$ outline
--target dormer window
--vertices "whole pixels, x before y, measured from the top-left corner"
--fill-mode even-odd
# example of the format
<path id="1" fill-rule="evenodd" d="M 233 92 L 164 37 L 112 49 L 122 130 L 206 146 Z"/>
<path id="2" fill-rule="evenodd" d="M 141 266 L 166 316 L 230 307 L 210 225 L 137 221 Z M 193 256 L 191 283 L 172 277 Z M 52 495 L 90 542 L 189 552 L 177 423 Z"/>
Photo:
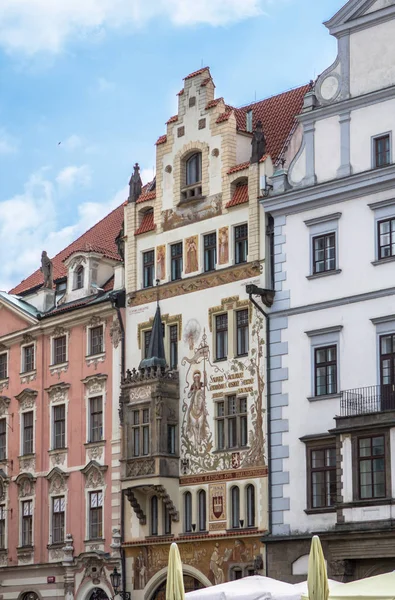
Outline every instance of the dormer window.
<path id="1" fill-rule="evenodd" d="M 201 152 L 192 155 L 186 162 L 186 186 L 193 185 L 201 181 Z"/>
<path id="2" fill-rule="evenodd" d="M 74 276 L 74 289 L 82 289 L 84 286 L 84 268 L 81 264 L 76 270 Z"/>

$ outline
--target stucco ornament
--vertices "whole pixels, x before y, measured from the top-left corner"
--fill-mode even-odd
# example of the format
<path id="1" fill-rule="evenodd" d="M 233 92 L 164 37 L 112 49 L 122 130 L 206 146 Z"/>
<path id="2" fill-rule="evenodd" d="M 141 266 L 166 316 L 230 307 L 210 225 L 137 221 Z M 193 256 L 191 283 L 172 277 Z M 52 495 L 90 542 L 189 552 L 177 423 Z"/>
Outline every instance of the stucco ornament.
<path id="1" fill-rule="evenodd" d="M 8 408 L 10 404 L 11 400 L 11 399 L 5 396 L 0 396 L 0 416 L 3 416 L 8 413 Z"/>
<path id="2" fill-rule="evenodd" d="M 90 488 L 95 488 L 100 487 L 104 485 L 104 479 L 103 474 L 100 469 L 92 465 L 86 474 L 86 478 L 85 487 L 89 489 Z"/>
<path id="3" fill-rule="evenodd" d="M 117 318 L 113 320 L 110 330 L 110 335 L 112 342 L 114 348 L 117 349 L 122 338 L 121 328 L 120 327 L 118 319 Z"/>
<path id="4" fill-rule="evenodd" d="M 70 534 L 66 534 L 65 540 L 65 544 L 62 549 L 63 550 L 64 558 L 63 557 L 64 562 L 72 562 L 73 560 L 74 549 L 73 542 L 73 538 L 72 534 L 68 533 Z"/>
<path id="5" fill-rule="evenodd" d="M 97 446 L 93 446 L 88 449 L 88 455 L 91 460 L 97 459 L 101 459 L 103 455 L 103 451 L 104 449 L 102 445 L 95 445 Z"/>

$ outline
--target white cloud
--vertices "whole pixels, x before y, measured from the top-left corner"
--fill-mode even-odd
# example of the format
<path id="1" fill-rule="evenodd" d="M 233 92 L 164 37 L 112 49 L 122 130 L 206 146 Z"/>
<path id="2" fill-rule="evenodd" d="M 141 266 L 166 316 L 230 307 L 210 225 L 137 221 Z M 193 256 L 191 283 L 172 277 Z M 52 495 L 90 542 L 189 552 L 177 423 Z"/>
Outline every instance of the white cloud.
<path id="1" fill-rule="evenodd" d="M 0 155 L 13 154 L 17 152 L 17 143 L 15 139 L 11 136 L 3 129 L 0 128 Z"/>
<path id="2" fill-rule="evenodd" d="M 155 175 L 154 170 L 153 168 L 145 168 L 141 170 L 140 173 L 141 178 L 144 185 L 152 181 Z"/>
<path id="3" fill-rule="evenodd" d="M 85 187 L 90 185 L 91 179 L 91 173 L 90 169 L 87 165 L 77 166 L 72 165 L 64 168 L 60 171 L 56 178 L 56 180 L 60 187 L 65 189 L 69 191 L 76 186 L 80 185 Z"/>
<path id="4" fill-rule="evenodd" d="M 89 37 L 101 35 L 109 29 L 143 25 L 155 18 L 167 19 L 176 26 L 188 26 L 201 23 L 217 26 L 239 21 L 262 13 L 267 0 L 84 0 L 0 0 L 0 45 L 8 52 L 20 52 L 31 55 L 41 51 L 55 53 L 61 51 L 67 41 L 76 37 Z"/>

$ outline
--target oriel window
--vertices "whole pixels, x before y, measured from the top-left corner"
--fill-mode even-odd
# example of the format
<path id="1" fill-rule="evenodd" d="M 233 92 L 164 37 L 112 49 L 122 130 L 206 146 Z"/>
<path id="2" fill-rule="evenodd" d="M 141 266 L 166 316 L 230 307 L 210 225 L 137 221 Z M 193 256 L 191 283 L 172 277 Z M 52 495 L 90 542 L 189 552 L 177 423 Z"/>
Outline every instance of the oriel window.
<path id="1" fill-rule="evenodd" d="M 151 251 L 143 252 L 143 287 L 145 288 L 152 287 L 154 283 L 154 250 L 149 250 Z"/>
<path id="2" fill-rule="evenodd" d="M 171 244 L 171 280 L 173 281 L 178 280 L 182 278 L 183 260 L 183 247 L 182 242 Z"/>
<path id="3" fill-rule="evenodd" d="M 215 270 L 216 266 L 216 234 L 215 232 L 204 236 L 204 271 L 207 272 Z"/>

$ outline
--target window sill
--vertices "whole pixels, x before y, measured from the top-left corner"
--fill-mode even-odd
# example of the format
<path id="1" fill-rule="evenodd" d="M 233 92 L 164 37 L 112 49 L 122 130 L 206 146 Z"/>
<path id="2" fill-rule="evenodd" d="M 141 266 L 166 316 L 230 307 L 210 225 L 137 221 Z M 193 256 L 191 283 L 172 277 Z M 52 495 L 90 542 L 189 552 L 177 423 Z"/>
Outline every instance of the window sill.
<path id="1" fill-rule="evenodd" d="M 20 381 L 23 385 L 23 383 L 28 383 L 35 380 L 37 375 L 37 373 L 36 368 L 35 370 L 26 372 L 21 372 L 20 375 Z"/>
<path id="2" fill-rule="evenodd" d="M 66 447 L 58 448 L 53 448 L 49 450 L 48 449 L 48 453 L 51 457 L 53 455 L 62 454 L 68 451 L 68 447 L 64 446 Z"/>
<path id="3" fill-rule="evenodd" d="M 90 354 L 85 356 L 86 360 L 95 359 L 100 358 L 105 356 L 105 352 L 103 351 L 97 354 Z"/>
<path id="4" fill-rule="evenodd" d="M 385 497 L 387 498 L 382 498 L 358 500 L 354 500 L 351 502 L 339 504 L 340 509 L 348 508 L 365 507 L 374 506 L 391 505 L 395 504 L 395 499 L 389 497 Z"/>
<path id="5" fill-rule="evenodd" d="M 252 527 L 242 526 L 244 527 L 239 526 L 241 527 L 230 528 L 226 529 L 227 534 L 228 533 L 237 532 L 249 532 L 258 531 L 258 527 L 254 526 Z"/>
<path id="6" fill-rule="evenodd" d="M 240 354 L 236 354 L 236 358 L 241 358 L 248 357 L 249 353 L 247 352 L 248 353 Z"/>
<path id="7" fill-rule="evenodd" d="M 105 543 L 105 538 L 93 538 L 89 539 L 85 539 L 84 541 L 84 544 L 100 543 L 101 544 Z"/>
<path id="8" fill-rule="evenodd" d="M 223 357 L 225 358 L 217 358 L 213 361 L 214 363 L 223 362 L 228 360 L 228 357 Z"/>
<path id="9" fill-rule="evenodd" d="M 102 440 L 95 441 L 91 441 L 84 443 L 85 448 L 90 448 L 96 446 L 103 446 L 106 444 L 106 440 L 102 439 Z"/>
<path id="10" fill-rule="evenodd" d="M 205 199 L 207 197 L 204 195 L 200 195 L 198 196 L 192 196 L 188 198 L 183 198 L 178 202 L 177 207 L 182 207 L 187 205 L 189 206 L 201 201 Z M 186 192 L 188 188 L 185 189 L 181 192 Z"/>
<path id="11" fill-rule="evenodd" d="M 26 551 L 33 552 L 34 550 L 34 546 L 32 545 L 23 545 L 17 547 L 17 553 L 23 553 L 28 552 Z"/>
<path id="12" fill-rule="evenodd" d="M 319 273 L 313 274 L 305 277 L 308 280 L 321 279 L 319 278 L 335 275 L 339 274 L 343 271 L 340 269 L 333 269 L 335 270 L 326 271 Z"/>
<path id="13" fill-rule="evenodd" d="M 387 257 L 373 261 L 370 263 L 374 266 L 378 266 L 383 264 L 390 263 L 395 261 L 395 256 L 389 256 L 391 257 Z"/>
<path id="14" fill-rule="evenodd" d="M 337 507 L 324 507 L 322 508 L 314 508 L 306 509 L 304 510 L 305 514 L 310 515 L 318 514 L 335 513 L 337 509 L 335 508 Z"/>
<path id="15" fill-rule="evenodd" d="M 36 375 L 37 372 L 35 368 L 34 370 L 30 371 L 26 371 L 20 372 L 20 376 L 23 377 L 29 376 L 32 375 Z"/>
<path id="16" fill-rule="evenodd" d="M 64 541 L 62 542 L 58 542 L 50 543 L 47 545 L 47 549 L 50 550 L 57 549 L 61 549 L 65 546 L 66 542 Z"/>
<path id="17" fill-rule="evenodd" d="M 317 402 L 323 400 L 341 399 L 341 394 L 339 393 L 335 393 L 337 394 L 332 394 L 317 396 L 309 397 L 306 399 L 310 402 Z"/>
<path id="18" fill-rule="evenodd" d="M 34 453 L 28 453 L 26 454 L 22 454 L 18 456 L 18 459 L 24 459 L 22 460 L 29 459 L 35 458 L 36 454 Z"/>
<path id="19" fill-rule="evenodd" d="M 3 386 L 3 387 L 6 386 L 8 387 L 9 379 L 9 377 L 6 377 L 8 378 L 0 379 L 0 387 Z"/>

